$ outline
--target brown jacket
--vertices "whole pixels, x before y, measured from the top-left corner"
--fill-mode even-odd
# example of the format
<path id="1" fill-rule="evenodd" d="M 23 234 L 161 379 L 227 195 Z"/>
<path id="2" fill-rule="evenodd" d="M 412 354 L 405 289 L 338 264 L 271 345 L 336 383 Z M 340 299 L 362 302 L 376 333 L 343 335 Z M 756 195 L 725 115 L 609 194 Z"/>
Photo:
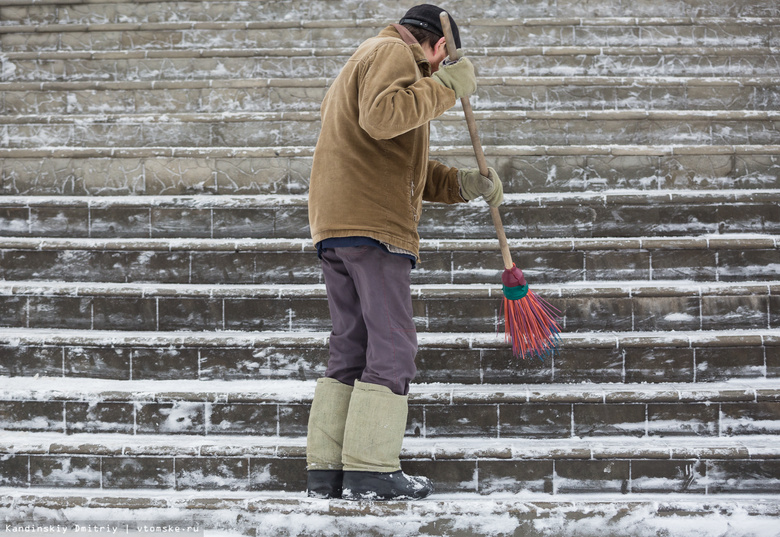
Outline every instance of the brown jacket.
<path id="1" fill-rule="evenodd" d="M 419 238 L 417 227 L 423 200 L 450 203 L 463 203 L 457 180 L 457 170 L 429 160 L 429 121 L 439 116 L 456 103 L 454 92 L 430 78 L 431 68 L 419 43 L 407 44 L 395 26 L 391 24 L 375 37 L 365 41 L 347 62 L 327 93 L 321 107 L 322 127 L 314 155 L 309 194 L 309 218 L 314 244 L 328 238 L 355 236 L 369 237 L 419 255 Z M 409 33 L 404 38 L 414 40 Z"/>

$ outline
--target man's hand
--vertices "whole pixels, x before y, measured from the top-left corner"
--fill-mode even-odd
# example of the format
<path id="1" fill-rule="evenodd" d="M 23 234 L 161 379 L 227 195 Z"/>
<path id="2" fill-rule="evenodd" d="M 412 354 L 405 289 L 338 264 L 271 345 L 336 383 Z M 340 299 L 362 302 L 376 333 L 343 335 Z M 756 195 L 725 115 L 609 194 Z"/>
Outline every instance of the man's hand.
<path id="1" fill-rule="evenodd" d="M 484 176 L 475 168 L 458 169 L 458 179 L 463 199 L 472 200 L 482 196 L 489 205 L 493 207 L 498 207 L 503 201 L 503 185 L 496 171 L 492 168 L 488 168 L 489 172 L 489 178 Z"/>
<path id="2" fill-rule="evenodd" d="M 467 57 L 462 57 L 454 63 L 449 63 L 442 62 L 438 70 L 432 76 L 433 79 L 455 92 L 457 98 L 467 97 L 476 91 L 477 83 L 473 65 Z"/>

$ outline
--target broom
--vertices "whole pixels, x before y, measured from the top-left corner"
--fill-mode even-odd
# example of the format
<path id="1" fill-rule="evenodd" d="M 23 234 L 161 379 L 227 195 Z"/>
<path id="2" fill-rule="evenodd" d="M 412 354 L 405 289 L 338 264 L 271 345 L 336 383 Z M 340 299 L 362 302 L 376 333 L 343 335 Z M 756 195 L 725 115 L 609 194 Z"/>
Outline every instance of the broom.
<path id="1" fill-rule="evenodd" d="M 511 341 L 514 356 L 543 358 L 557 351 L 560 329 L 556 321 L 559 311 L 531 291 L 521 270 L 513 263 L 506 236 L 498 209 L 490 206 L 490 211 L 496 231 L 503 259 L 505 269 L 502 275 L 503 293 L 503 307 L 505 323 L 505 333 L 507 341 Z M 463 97 L 461 101 L 480 173 L 485 177 L 489 176 L 488 166 L 481 146 L 473 111 L 468 97 Z M 447 45 L 449 58 L 453 61 L 458 59 L 458 53 L 453 36 L 447 12 L 441 12 L 440 18 Z"/>

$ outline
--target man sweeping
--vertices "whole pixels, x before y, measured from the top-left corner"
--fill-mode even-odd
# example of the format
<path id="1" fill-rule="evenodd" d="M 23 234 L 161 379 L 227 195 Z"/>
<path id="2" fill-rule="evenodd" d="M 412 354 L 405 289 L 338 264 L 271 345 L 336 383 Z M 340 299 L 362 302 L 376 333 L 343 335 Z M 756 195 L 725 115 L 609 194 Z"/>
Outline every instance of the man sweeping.
<path id="1" fill-rule="evenodd" d="M 504 200 L 501 180 L 491 167 L 488 179 L 476 169 L 455 169 L 429 159 L 429 123 L 477 89 L 473 66 L 466 57 L 448 64 L 446 43 L 439 16 L 443 9 L 425 3 L 411 8 L 397 24 L 392 24 L 359 46 L 330 87 L 321 106 L 322 127 L 314 155 L 309 194 L 309 222 L 322 265 L 333 329 L 330 336 L 328 365 L 324 376 L 317 381 L 309 419 L 307 443 L 307 489 L 310 497 L 357 499 L 422 499 L 434 490 L 429 479 L 403 473 L 399 458 L 407 420 L 409 386 L 416 372 L 417 337 L 413 319 L 411 295 L 411 271 L 419 256 L 418 224 L 423 200 L 455 204 L 482 197 L 494 208 Z M 457 26 L 450 15 L 456 47 L 461 47 Z"/>

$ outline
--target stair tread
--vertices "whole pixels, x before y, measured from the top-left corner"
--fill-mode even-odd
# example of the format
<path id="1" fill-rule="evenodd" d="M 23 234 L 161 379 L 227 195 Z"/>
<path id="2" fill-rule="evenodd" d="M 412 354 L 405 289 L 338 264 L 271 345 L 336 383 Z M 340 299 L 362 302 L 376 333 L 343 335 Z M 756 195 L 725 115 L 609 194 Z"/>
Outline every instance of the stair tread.
<path id="1" fill-rule="evenodd" d="M 415 384 L 409 398 L 411 403 L 445 405 L 471 403 L 538 402 L 650 403 L 655 402 L 780 401 L 780 379 L 751 379 L 701 383 L 617 384 L 596 383 L 531 385 L 521 384 L 484 384 L 478 385 L 451 383 Z M 312 399 L 316 382 L 280 379 L 268 380 L 120 380 L 49 377 L 0 377 L 0 381 L 9 383 L 8 387 L 0 389 L 0 397 L 6 400 L 53 401 L 106 401 L 119 400 L 152 401 L 309 403 Z"/>
<path id="2" fill-rule="evenodd" d="M 326 345 L 329 332 L 248 332 L 226 331 L 189 332 L 181 331 L 160 332 L 138 331 L 113 331 L 66 329 L 43 329 L 11 328 L 0 331 L 0 342 L 23 343 L 42 343 L 69 342 L 73 343 L 136 346 L 179 345 L 209 346 L 213 345 L 246 346 L 260 346 L 271 343 L 279 346 Z M 759 345 L 780 346 L 780 329 L 747 329 L 740 330 L 680 331 L 560 333 L 562 344 L 568 346 L 587 346 L 610 347 L 651 345 L 688 347 L 695 344 L 709 346 L 716 345 L 720 341 L 724 344 Z M 441 346 L 457 348 L 486 347 L 507 347 L 503 334 L 491 333 L 448 333 L 420 332 L 417 337 L 421 346 Z"/>
<path id="3" fill-rule="evenodd" d="M 750 435 L 724 438 L 695 436 L 659 437 L 601 437 L 550 439 L 449 437 L 445 438 L 427 438 L 405 437 L 401 454 L 404 459 L 427 460 L 476 460 L 481 459 L 516 460 L 531 459 L 594 460 L 620 458 L 666 460 L 688 458 L 717 459 L 742 459 L 751 460 L 780 459 L 780 449 L 776 435 Z M 15 431 L 13 439 L 0 441 L 0 453 L 12 455 L 28 455 L 161 456 L 195 456 L 226 457 L 265 456 L 283 458 L 305 457 L 306 437 L 200 435 L 133 435 L 109 433 L 80 433 L 70 434 Z"/>
<path id="4" fill-rule="evenodd" d="M 254 297 L 275 298 L 326 298 L 324 284 L 189 284 L 141 283 L 75 282 L 6 280 L 0 282 L 0 296 L 76 296 L 168 297 L 250 298 Z M 613 282 L 605 281 L 570 282 L 558 284 L 543 284 L 533 285 L 533 290 L 544 297 L 556 297 L 560 298 L 602 296 L 608 297 L 695 296 L 721 295 L 736 296 L 759 294 L 774 294 L 780 290 L 780 280 L 760 281 L 716 282 L 669 280 L 638 281 L 622 280 Z M 412 297 L 416 299 L 457 297 L 468 298 L 501 298 L 503 294 L 501 284 L 474 283 L 470 284 L 411 284 Z"/>

